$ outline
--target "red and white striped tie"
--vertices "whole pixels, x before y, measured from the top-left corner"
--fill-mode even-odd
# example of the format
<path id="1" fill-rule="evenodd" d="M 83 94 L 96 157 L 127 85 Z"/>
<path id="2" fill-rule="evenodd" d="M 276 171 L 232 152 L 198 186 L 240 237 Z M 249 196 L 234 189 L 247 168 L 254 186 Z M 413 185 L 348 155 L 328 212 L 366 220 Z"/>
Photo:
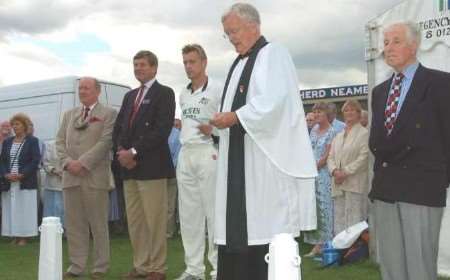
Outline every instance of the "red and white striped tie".
<path id="1" fill-rule="evenodd" d="M 403 73 L 399 73 L 394 77 L 394 81 L 388 96 L 385 112 L 385 120 L 384 124 L 387 130 L 389 136 L 392 131 L 396 120 L 397 115 L 397 111 L 401 90 L 401 83 L 404 77 Z"/>
<path id="2" fill-rule="evenodd" d="M 133 109 L 129 120 L 129 126 L 131 126 L 136 116 L 143 98 L 143 96 L 145 89 L 145 85 L 141 85 L 141 86 L 139 89 L 137 96 L 133 105 Z"/>

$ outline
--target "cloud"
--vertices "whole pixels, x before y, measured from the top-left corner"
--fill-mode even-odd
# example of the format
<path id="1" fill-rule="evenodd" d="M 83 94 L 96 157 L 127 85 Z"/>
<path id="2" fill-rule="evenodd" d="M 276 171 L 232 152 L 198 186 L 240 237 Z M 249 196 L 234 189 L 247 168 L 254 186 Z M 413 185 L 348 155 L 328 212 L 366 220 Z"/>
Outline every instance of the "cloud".
<path id="1" fill-rule="evenodd" d="M 208 56 L 208 74 L 216 79 L 224 80 L 229 66 L 236 55 L 231 45 L 222 36 L 221 15 L 234 1 L 191 0 L 185 1 L 98 0 L 94 2 L 86 0 L 42 0 L 38 1 L 16 0 L 0 1 L 0 48 L 9 50 L 2 56 L 13 64 L 24 63 L 39 73 L 50 75 L 55 72 L 82 75 L 88 74 L 132 86 L 136 85 L 131 65 L 133 55 L 140 49 L 154 50 L 160 60 L 158 79 L 177 90 L 187 83 L 181 60 L 181 48 L 187 43 L 197 42 L 206 48 Z M 263 34 L 271 41 L 277 41 L 285 45 L 291 53 L 298 72 L 301 87 L 311 87 L 332 86 L 366 82 L 364 54 L 364 25 L 368 21 L 401 0 L 342 0 L 338 1 L 288 0 L 275 1 L 263 0 L 249 1 L 256 6 L 261 13 Z M 63 46 L 78 41 L 82 44 L 92 43 L 90 38 L 83 38 L 83 34 L 94 34 L 97 39 L 109 47 L 81 53 L 74 57 L 74 51 L 63 54 L 47 46 Z M 5 84 L 15 81 L 27 81 L 43 75 L 14 74 L 3 71 L 0 78 Z M 34 47 L 28 46 L 18 53 L 12 50 L 21 43 L 20 36 L 28 36 L 29 43 L 38 42 Z M 67 62 L 67 55 L 79 60 L 79 66 Z"/>
<path id="2" fill-rule="evenodd" d="M 298 71 L 301 84 L 313 87 L 366 83 L 366 65 L 364 59 L 365 25 L 368 20 L 375 17 L 399 1 L 385 0 L 374 1 L 356 0 L 326 1 L 325 3 L 308 0 L 290 2 L 281 9 L 262 15 L 269 17 L 269 21 L 263 21 L 263 28 L 270 39 L 282 42 L 290 51 Z M 342 73 L 346 73 L 345 77 Z"/>
<path id="3" fill-rule="evenodd" d="M 0 43 L 0 49 L 3 49 L 0 53 L 0 60 L 4 66 L 0 70 L 0 78 L 5 85 L 52 78 L 65 75 L 69 75 L 73 70 L 62 61 L 61 59 L 45 49 L 29 44 L 15 44 L 12 46 L 4 43 Z"/>
<path id="4" fill-rule="evenodd" d="M 12 0 L 8 1 L 4 1 L 0 3 L 0 34 L 5 34 L 11 32 L 31 34 L 35 34 L 52 31 L 53 30 L 62 28 L 67 25 L 70 21 L 85 13 L 83 9 L 82 10 L 83 4 L 77 3 L 77 1 L 72 1 L 66 0 L 62 1 L 44 0 L 35 1 L 19 0 Z"/>

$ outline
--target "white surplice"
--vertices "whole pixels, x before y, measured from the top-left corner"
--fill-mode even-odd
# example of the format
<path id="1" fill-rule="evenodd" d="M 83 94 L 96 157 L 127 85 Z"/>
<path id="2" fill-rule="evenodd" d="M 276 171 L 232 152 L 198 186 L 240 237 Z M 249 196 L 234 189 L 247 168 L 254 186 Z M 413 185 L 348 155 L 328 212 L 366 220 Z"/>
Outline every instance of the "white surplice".
<path id="1" fill-rule="evenodd" d="M 236 112 L 240 122 L 247 132 L 244 137 L 245 153 L 245 177 L 248 243 L 250 245 L 268 244 L 274 235 L 280 233 L 290 233 L 298 237 L 300 230 L 311 230 L 316 228 L 316 214 L 314 180 L 317 172 L 308 133 L 302 104 L 299 93 L 296 69 L 287 50 L 278 44 L 270 43 L 259 51 L 251 77 L 245 105 Z M 226 244 L 227 169 L 228 163 L 229 129 L 219 130 L 220 137 L 217 179 L 216 202 L 216 243 L 222 245 Z M 248 58 L 244 58 L 238 63 L 231 76 L 222 111 L 229 113 L 241 74 Z"/>

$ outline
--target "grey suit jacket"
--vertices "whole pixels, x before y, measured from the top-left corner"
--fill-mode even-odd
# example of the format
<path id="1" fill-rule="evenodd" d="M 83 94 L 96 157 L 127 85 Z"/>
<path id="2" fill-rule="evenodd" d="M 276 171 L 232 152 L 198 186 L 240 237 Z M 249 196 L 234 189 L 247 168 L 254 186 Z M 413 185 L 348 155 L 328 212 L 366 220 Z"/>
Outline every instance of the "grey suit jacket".
<path id="1" fill-rule="evenodd" d="M 71 174 L 67 171 L 63 171 L 63 188 L 78 186 L 86 186 L 97 189 L 110 189 L 110 171 L 112 140 L 112 133 L 117 113 L 114 109 L 97 103 L 90 115 L 87 119 L 83 121 L 82 112 L 82 107 L 78 107 L 70 110 L 65 113 L 56 138 L 56 150 L 64 168 L 70 160 L 79 160 L 88 172 L 82 176 L 76 176 Z"/>

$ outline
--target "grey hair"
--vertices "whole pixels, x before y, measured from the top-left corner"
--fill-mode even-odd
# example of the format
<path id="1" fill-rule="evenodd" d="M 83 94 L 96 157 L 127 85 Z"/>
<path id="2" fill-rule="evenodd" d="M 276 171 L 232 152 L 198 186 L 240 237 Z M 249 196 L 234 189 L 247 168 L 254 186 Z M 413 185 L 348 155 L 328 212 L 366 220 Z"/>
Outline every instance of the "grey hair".
<path id="1" fill-rule="evenodd" d="M 249 22 L 256 23 L 254 24 L 260 25 L 260 17 L 259 13 L 255 7 L 250 4 L 246 3 L 235 3 L 223 14 L 221 19 L 222 23 L 224 22 L 227 17 L 231 14 L 235 14 L 241 18 Z"/>
<path id="2" fill-rule="evenodd" d="M 334 114 L 338 113 L 337 112 L 337 107 L 335 103 L 331 102 L 327 104 L 330 112 Z"/>
<path id="3" fill-rule="evenodd" d="M 412 43 L 414 42 L 419 46 L 421 42 L 421 34 L 420 29 L 416 23 L 408 21 L 404 22 L 400 22 L 394 23 L 386 27 L 383 31 L 383 33 L 384 33 L 392 28 L 396 26 L 401 26 L 405 28 L 406 30 L 406 36 L 409 42 Z"/>

